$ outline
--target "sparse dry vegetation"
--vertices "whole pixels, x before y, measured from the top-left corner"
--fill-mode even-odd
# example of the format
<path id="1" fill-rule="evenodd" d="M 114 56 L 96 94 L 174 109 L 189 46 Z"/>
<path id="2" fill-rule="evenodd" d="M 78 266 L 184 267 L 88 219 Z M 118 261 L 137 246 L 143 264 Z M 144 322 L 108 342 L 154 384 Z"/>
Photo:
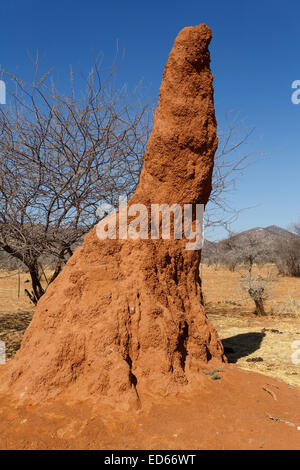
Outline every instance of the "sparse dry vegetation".
<path id="1" fill-rule="evenodd" d="M 300 340 L 300 278 L 281 276 L 275 264 L 268 264 L 260 266 L 253 264 L 253 277 L 267 279 L 271 277 L 272 281 L 269 295 L 264 304 L 266 316 L 258 317 L 255 313 L 255 306 L 250 296 L 241 285 L 241 280 L 248 275 L 248 265 L 239 265 L 234 272 L 225 267 L 208 266 L 204 263 L 201 267 L 202 271 L 202 284 L 204 295 L 205 307 L 209 317 L 222 339 L 228 359 L 242 368 L 252 370 L 281 379 L 292 385 L 300 385 L 300 371 L 299 364 L 293 364 L 291 357 L 293 350 L 292 345 L 294 341 Z"/>

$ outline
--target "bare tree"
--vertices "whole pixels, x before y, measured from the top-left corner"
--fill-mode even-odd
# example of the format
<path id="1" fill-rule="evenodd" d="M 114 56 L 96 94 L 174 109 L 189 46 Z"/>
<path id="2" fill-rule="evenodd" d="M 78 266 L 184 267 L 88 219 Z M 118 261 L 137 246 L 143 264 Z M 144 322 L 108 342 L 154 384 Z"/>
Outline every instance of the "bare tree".
<path id="1" fill-rule="evenodd" d="M 266 247 L 266 245 L 262 239 L 253 231 L 236 234 L 231 233 L 229 237 L 221 241 L 214 246 L 214 250 L 211 249 L 210 257 L 213 257 L 218 263 L 227 267 L 232 271 L 234 271 L 238 265 L 242 264 L 247 267 L 249 273 L 251 275 L 254 264 L 266 261 L 271 254 Z"/>
<path id="2" fill-rule="evenodd" d="M 268 298 L 269 294 L 269 285 L 271 281 L 270 273 L 267 278 L 263 278 L 260 276 L 253 276 L 250 271 L 247 276 L 243 279 L 241 281 L 242 288 L 247 292 L 253 301 L 255 305 L 255 313 L 259 316 L 265 316 L 266 314 L 264 305 L 264 301 Z"/>
<path id="3" fill-rule="evenodd" d="M 287 276 L 300 277 L 300 223 L 295 223 L 297 224 L 293 224 L 292 229 L 295 235 L 289 237 L 284 240 L 280 240 L 277 245 L 274 251 L 274 261 L 278 269 L 280 274 Z"/>
<path id="4" fill-rule="evenodd" d="M 300 236 L 300 222 L 298 223 L 293 224 L 293 227 L 292 227 L 295 234 L 298 234 L 296 235 Z"/>
<path id="5" fill-rule="evenodd" d="M 259 236 L 260 230 L 231 235 L 231 236 L 217 244 L 215 256 L 218 256 L 218 262 L 227 266 L 230 270 L 234 271 L 238 265 L 242 265 L 247 268 L 248 272 L 246 276 L 242 275 L 240 282 L 243 290 L 246 291 L 255 304 L 255 313 L 260 316 L 266 315 L 264 304 L 265 299 L 269 296 L 269 285 L 271 281 L 271 276 L 269 272 L 267 279 L 257 275 L 253 275 L 253 270 L 254 264 L 267 259 L 271 254 L 265 246 L 264 239 Z"/>
<path id="6" fill-rule="evenodd" d="M 131 94 L 124 88 L 115 90 L 113 83 L 114 70 L 102 81 L 99 69 L 96 64 L 85 79 L 85 92 L 81 95 L 75 91 L 73 71 L 71 72 L 70 91 L 67 95 L 59 92 L 54 85 L 50 72 L 39 78 L 36 66 L 33 83 L 26 83 L 13 75 L 5 74 L 12 82 L 8 88 L 13 89 L 7 105 L 0 110 L 0 247 L 27 267 L 32 280 L 32 292 L 27 292 L 33 302 L 37 302 L 44 292 L 40 276 L 44 274 L 43 258 L 50 256 L 54 263 L 54 271 L 47 283 L 51 283 L 57 276 L 76 245 L 97 221 L 96 208 L 102 201 L 116 206 L 119 194 L 130 196 L 137 184 L 144 152 L 150 129 L 148 107 L 141 104 L 137 91 Z"/>

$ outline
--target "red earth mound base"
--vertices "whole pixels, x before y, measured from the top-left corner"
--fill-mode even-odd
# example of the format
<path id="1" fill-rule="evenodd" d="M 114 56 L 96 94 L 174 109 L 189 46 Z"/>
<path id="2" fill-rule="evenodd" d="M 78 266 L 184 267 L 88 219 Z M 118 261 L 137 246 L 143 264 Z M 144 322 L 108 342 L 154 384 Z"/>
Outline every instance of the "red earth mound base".
<path id="1" fill-rule="evenodd" d="M 231 365 L 225 365 L 222 372 L 216 372 L 222 379 L 214 380 L 203 374 L 201 390 L 154 401 L 142 410 L 125 413 L 90 401 L 74 402 L 66 400 L 45 402 L 40 405 L 17 406 L 11 398 L 2 395 L 0 399 L 0 449 L 103 449 L 107 450 L 120 449 L 128 450 L 133 449 L 276 449 L 300 449 L 300 431 L 296 429 L 300 424 L 300 411 L 299 407 L 300 389 L 296 388 L 262 375 L 241 370 Z"/>

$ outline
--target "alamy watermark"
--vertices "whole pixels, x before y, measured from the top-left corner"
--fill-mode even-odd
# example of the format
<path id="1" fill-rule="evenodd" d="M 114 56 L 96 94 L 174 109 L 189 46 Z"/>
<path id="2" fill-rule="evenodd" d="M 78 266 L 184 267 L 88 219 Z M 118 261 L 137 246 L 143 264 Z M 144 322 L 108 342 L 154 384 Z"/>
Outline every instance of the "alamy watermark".
<path id="1" fill-rule="evenodd" d="M 162 239 L 166 240 L 175 239 L 177 240 L 184 239 L 188 240 L 185 246 L 186 250 L 198 250 L 202 248 L 203 244 L 203 225 L 204 205 L 202 204 L 151 204 L 150 208 L 143 204 L 135 204 L 127 205 L 127 198 L 122 196 L 119 199 L 119 207 L 117 212 L 113 206 L 106 204 L 100 205 L 96 213 L 100 217 L 106 216 L 97 224 L 96 229 L 97 236 L 101 240 L 118 238 L 122 240 L 129 239 L 133 240 L 144 239 L 150 239 L 155 240 Z"/>
<path id="2" fill-rule="evenodd" d="M 5 364 L 6 362 L 6 349 L 5 342 L 1 341 L 0 342 L 0 364 Z"/>
<path id="3" fill-rule="evenodd" d="M 292 353 L 291 358 L 292 363 L 297 365 L 300 364 L 300 340 L 295 340 L 292 344 L 291 346 L 295 351 Z"/>
<path id="4" fill-rule="evenodd" d="M 6 85 L 4 81 L 2 80 L 0 80 L 0 104 L 6 104 Z"/>
<path id="5" fill-rule="evenodd" d="M 293 90 L 294 89 L 296 90 L 292 93 L 291 98 L 292 103 L 297 105 L 298 104 L 300 103 L 300 80 L 297 80 L 293 81 L 291 86 Z"/>

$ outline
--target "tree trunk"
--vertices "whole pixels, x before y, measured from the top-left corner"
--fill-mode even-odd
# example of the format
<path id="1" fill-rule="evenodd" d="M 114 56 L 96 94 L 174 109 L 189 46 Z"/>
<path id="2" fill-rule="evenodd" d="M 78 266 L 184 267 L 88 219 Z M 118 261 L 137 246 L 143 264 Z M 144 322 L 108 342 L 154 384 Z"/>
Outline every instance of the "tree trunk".
<path id="1" fill-rule="evenodd" d="M 37 304 L 38 300 L 41 298 L 45 291 L 44 290 L 41 284 L 40 280 L 38 263 L 36 261 L 36 264 L 32 264 L 28 266 L 30 275 L 31 276 L 31 280 L 33 292 L 32 299 L 33 303 Z"/>
<path id="2" fill-rule="evenodd" d="M 261 316 L 265 316 L 266 314 L 264 307 L 263 299 L 255 299 L 254 302 L 255 302 L 256 310 L 257 315 Z"/>
<path id="3" fill-rule="evenodd" d="M 254 302 L 256 307 L 255 313 L 259 316 L 265 316 L 266 314 L 264 307 L 264 303 L 263 298 L 264 288 L 255 289 L 251 288 L 247 291 Z"/>

